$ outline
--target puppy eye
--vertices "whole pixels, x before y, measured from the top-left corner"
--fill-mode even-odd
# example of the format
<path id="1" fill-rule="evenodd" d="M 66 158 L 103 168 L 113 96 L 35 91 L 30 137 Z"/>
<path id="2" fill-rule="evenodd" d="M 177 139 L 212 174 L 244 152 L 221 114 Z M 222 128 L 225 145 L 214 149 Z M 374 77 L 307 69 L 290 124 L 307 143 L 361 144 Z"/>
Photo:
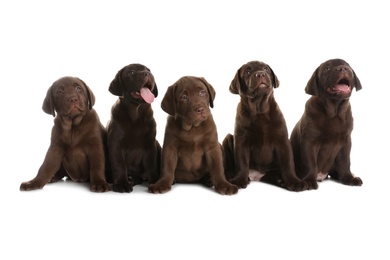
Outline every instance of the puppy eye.
<path id="1" fill-rule="evenodd" d="M 201 90 L 199 94 L 199 95 L 203 97 L 204 96 L 206 95 L 206 91 L 205 90 Z"/>
<path id="2" fill-rule="evenodd" d="M 75 88 L 77 91 L 81 92 L 82 90 L 81 86 L 76 85 Z"/>
<path id="3" fill-rule="evenodd" d="M 186 95 L 182 95 L 181 97 L 181 101 L 188 101 L 188 96 Z"/>
<path id="4" fill-rule="evenodd" d="M 62 89 L 58 89 L 56 93 L 59 95 L 63 94 L 63 90 Z"/>
<path id="5" fill-rule="evenodd" d="M 332 68 L 330 66 L 326 66 L 325 70 L 326 69 L 328 71 Z"/>
<path id="6" fill-rule="evenodd" d="M 248 75 L 252 72 L 250 70 L 246 70 L 245 73 L 245 75 Z"/>
<path id="7" fill-rule="evenodd" d="M 136 71 L 132 70 L 131 69 L 130 74 L 134 75 L 132 74 L 135 74 L 135 72 Z"/>

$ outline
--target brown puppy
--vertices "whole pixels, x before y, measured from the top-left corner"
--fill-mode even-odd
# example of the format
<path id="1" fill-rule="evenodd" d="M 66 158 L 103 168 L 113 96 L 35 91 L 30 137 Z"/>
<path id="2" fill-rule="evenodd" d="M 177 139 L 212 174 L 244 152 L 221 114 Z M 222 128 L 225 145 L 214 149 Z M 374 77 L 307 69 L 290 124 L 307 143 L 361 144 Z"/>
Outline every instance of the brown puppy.
<path id="1" fill-rule="evenodd" d="M 314 72 L 312 76 L 309 80 L 305 89 L 306 93 L 313 96 L 306 103 L 305 110 L 303 115 L 294 128 L 290 137 L 294 153 L 297 175 L 309 183 L 309 189 L 318 189 L 317 181 L 321 181 L 329 175 L 344 184 L 358 186 L 362 185 L 362 180 L 351 173 L 350 168 L 351 134 L 353 127 L 353 119 L 349 99 L 354 87 L 357 91 L 362 89 L 360 81 L 353 70 L 348 63 L 341 59 L 333 59 L 322 63 Z"/>
<path id="2" fill-rule="evenodd" d="M 151 184 L 158 180 L 159 174 L 161 147 L 156 138 L 156 125 L 151 104 L 158 93 L 157 86 L 151 72 L 146 66 L 139 64 L 131 64 L 119 70 L 109 87 L 109 91 L 113 94 L 119 97 L 117 101 L 112 107 L 111 118 L 107 126 L 109 159 L 111 168 L 111 176 L 113 184 L 113 190 L 116 192 L 131 192 L 134 185 L 147 181 Z"/>
<path id="3" fill-rule="evenodd" d="M 224 174 L 223 165 L 222 150 L 218 140 L 216 126 L 210 111 L 209 107 L 213 107 L 213 103 L 215 96 L 215 89 L 203 78 L 193 77 L 187 76 L 180 79 L 168 88 L 161 104 L 162 109 L 169 114 L 166 127 L 162 155 L 162 170 L 161 177 L 157 183 L 149 186 L 149 191 L 153 193 L 164 193 L 169 191 L 174 181 L 181 183 L 194 183 L 199 182 L 215 189 L 219 194 L 237 194 L 238 188 L 226 181 Z"/>
<path id="4" fill-rule="evenodd" d="M 279 82 L 271 67 L 262 62 L 256 61 L 246 63 L 238 70 L 230 86 L 230 91 L 234 94 L 240 94 L 240 101 L 237 107 L 234 136 L 229 133 L 222 143 L 225 153 L 225 172 L 228 180 L 239 187 L 244 188 L 247 186 L 250 180 L 259 180 L 277 185 L 293 191 L 301 191 L 307 189 L 307 184 L 303 181 L 299 180 L 295 174 L 292 150 L 288 137 L 288 133 L 284 117 L 274 98 L 273 89 L 279 87 Z"/>
<path id="5" fill-rule="evenodd" d="M 72 180 L 78 182 L 84 182 L 89 181 L 91 191 L 100 192 L 104 192 L 109 190 L 109 186 L 106 182 L 105 177 L 105 167 L 104 144 L 105 133 L 104 128 L 100 122 L 97 113 L 92 108 L 95 102 L 95 97 L 91 90 L 82 80 L 72 77 L 63 77 L 54 82 L 52 86 L 48 89 L 46 97 L 43 103 L 43 111 L 54 116 L 54 125 L 52 129 L 51 142 L 44 161 L 35 178 L 27 182 L 21 184 L 20 189 L 25 191 L 39 189 L 49 182 L 53 182 L 67 176 Z"/>

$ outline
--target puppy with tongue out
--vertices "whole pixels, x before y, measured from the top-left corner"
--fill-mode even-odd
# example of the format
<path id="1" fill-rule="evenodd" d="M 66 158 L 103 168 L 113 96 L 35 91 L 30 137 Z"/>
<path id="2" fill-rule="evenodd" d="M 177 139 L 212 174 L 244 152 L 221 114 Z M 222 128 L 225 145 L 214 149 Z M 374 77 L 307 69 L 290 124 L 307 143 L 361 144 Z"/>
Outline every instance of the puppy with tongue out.
<path id="1" fill-rule="evenodd" d="M 119 70 L 109 86 L 109 91 L 114 95 L 119 97 L 113 106 L 111 112 L 111 118 L 107 125 L 108 139 L 107 137 L 108 149 L 108 157 L 110 168 L 108 179 L 113 184 L 113 191 L 118 192 L 131 192 L 134 185 L 139 184 L 146 181 L 150 184 L 155 182 L 159 177 L 161 146 L 156 139 L 156 125 L 151 104 L 157 96 L 158 92 L 154 77 L 150 70 L 145 66 L 141 64 L 131 64 Z"/>

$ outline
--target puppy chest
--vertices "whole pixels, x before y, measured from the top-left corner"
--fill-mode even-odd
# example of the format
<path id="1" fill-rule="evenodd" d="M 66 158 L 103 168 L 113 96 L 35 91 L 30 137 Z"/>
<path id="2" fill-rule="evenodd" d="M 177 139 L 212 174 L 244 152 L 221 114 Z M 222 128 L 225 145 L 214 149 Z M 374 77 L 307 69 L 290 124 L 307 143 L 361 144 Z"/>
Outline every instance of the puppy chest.
<path id="1" fill-rule="evenodd" d="M 90 161 L 87 155 L 83 149 L 79 148 L 75 148 L 73 149 L 67 149 L 64 156 L 62 160 L 62 164 L 64 168 L 69 176 L 73 181 L 78 181 L 83 182 L 89 180 Z"/>
<path id="2" fill-rule="evenodd" d="M 329 172 L 332 167 L 333 167 L 336 156 L 342 151 L 344 145 L 338 144 L 329 143 L 325 143 L 321 145 L 317 155 L 317 166 L 319 171 L 324 172 Z"/>
<path id="3" fill-rule="evenodd" d="M 203 149 L 197 148 L 193 146 L 188 146 L 186 147 L 182 147 L 178 152 L 178 163 L 177 168 L 184 171 L 192 172 L 197 171 L 203 168 L 205 168 L 206 162 L 205 155 Z"/>
<path id="4" fill-rule="evenodd" d="M 329 151 L 329 150 L 333 151 L 338 150 L 345 145 L 350 141 L 351 129 L 345 128 L 335 128 L 331 126 L 327 126 L 320 130 L 319 129 L 318 135 L 318 139 L 320 144 L 321 150 Z"/>
<path id="5" fill-rule="evenodd" d="M 175 171 L 174 176 L 175 174 L 175 180 L 180 183 L 190 183 L 195 182 L 203 178 L 207 174 L 211 172 L 208 166 L 205 158 L 203 154 L 199 153 L 194 154 L 189 154 L 185 155 L 181 154 L 178 159 L 178 162 Z"/>
<path id="6" fill-rule="evenodd" d="M 346 115 L 341 115 L 331 116 L 327 115 L 325 111 L 322 111 L 322 113 L 311 113 L 303 124 L 303 129 L 307 132 L 313 134 L 329 135 L 347 135 L 351 133 L 353 126 L 353 120 L 351 114 L 349 113 Z"/>
<path id="7" fill-rule="evenodd" d="M 273 162 L 274 158 L 274 154 L 275 146 L 280 140 L 275 140 L 274 136 L 268 134 L 260 131 L 246 135 L 242 141 L 238 140 L 235 145 L 237 146 L 236 149 L 243 152 L 247 151 L 249 154 L 250 161 L 260 165 L 267 165 Z"/>
<path id="8" fill-rule="evenodd" d="M 274 160 L 274 150 L 273 146 L 270 145 L 272 144 L 252 144 L 250 150 L 250 161 L 259 165 L 267 165 L 271 164 Z"/>

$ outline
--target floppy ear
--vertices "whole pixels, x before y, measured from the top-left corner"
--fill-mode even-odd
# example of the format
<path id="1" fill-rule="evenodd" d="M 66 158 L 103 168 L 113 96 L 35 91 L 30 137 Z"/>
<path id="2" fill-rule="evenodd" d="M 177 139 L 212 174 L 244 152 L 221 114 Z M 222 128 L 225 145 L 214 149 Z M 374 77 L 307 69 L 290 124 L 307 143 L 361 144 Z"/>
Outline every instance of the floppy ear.
<path id="1" fill-rule="evenodd" d="M 276 75 L 273 71 L 271 67 L 269 66 L 268 66 L 271 72 L 272 78 L 272 83 L 274 88 L 275 88 L 279 87 L 279 83 L 280 84 L 278 79 Z"/>
<path id="2" fill-rule="evenodd" d="M 239 92 L 241 85 L 241 78 L 240 74 L 242 67 L 236 72 L 235 76 L 232 81 L 229 88 L 230 92 L 234 94 L 239 94 Z"/>
<path id="3" fill-rule="evenodd" d="M 356 91 L 358 91 L 362 89 L 362 86 L 359 79 L 353 70 L 352 70 L 354 77 L 355 80 L 354 85 L 356 89 Z"/>
<path id="4" fill-rule="evenodd" d="M 113 94 L 114 95 L 123 97 L 122 96 L 124 95 L 123 90 L 122 73 L 123 69 L 122 69 L 118 71 L 115 77 L 112 81 L 109 87 L 109 92 Z"/>
<path id="5" fill-rule="evenodd" d="M 56 114 L 55 113 L 54 98 L 51 92 L 52 92 L 52 85 L 47 91 L 46 97 L 45 98 L 43 102 L 42 108 L 45 113 L 50 114 L 51 114 L 54 118 Z"/>
<path id="6" fill-rule="evenodd" d="M 317 96 L 318 96 L 319 89 L 318 82 L 318 77 L 317 75 L 319 70 L 319 66 L 313 73 L 307 84 L 306 89 L 305 87 L 305 92 L 310 95 Z"/>
<path id="7" fill-rule="evenodd" d="M 83 83 L 85 87 L 87 92 L 88 102 L 88 106 L 90 110 L 91 110 L 95 103 L 95 97 L 92 91 L 85 82 L 78 78 L 78 80 L 79 80 Z"/>
<path id="8" fill-rule="evenodd" d="M 216 93 L 215 90 L 210 83 L 207 82 L 205 78 L 201 77 L 200 76 L 200 80 L 206 85 L 209 95 L 209 99 L 210 107 L 213 108 L 213 102 L 215 98 Z"/>
<path id="9" fill-rule="evenodd" d="M 168 88 L 165 94 L 161 103 L 161 107 L 163 110 L 164 111 L 170 115 L 177 117 L 176 116 L 176 103 L 174 89 L 176 85 L 176 82 L 175 84 L 169 87 Z"/>

